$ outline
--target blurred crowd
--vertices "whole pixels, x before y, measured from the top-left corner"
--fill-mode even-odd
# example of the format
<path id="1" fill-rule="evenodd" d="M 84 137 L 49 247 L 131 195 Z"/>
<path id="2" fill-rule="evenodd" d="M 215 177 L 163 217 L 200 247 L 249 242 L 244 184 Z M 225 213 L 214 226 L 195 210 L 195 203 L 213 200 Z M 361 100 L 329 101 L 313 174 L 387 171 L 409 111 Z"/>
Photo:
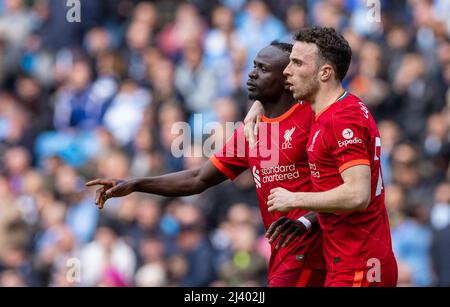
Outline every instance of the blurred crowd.
<path id="1" fill-rule="evenodd" d="M 84 188 L 85 181 L 99 177 L 116 179 L 158 175 L 201 165 L 207 157 L 174 156 L 170 150 L 176 135 L 171 128 L 175 122 L 190 122 L 193 136 L 204 137 L 201 124 L 195 122 L 194 114 L 203 114 L 203 125 L 209 121 L 223 123 L 240 121 L 248 109 L 245 81 L 256 53 L 273 40 L 291 41 L 292 33 L 306 25 L 332 26 L 350 41 L 354 56 L 345 86 L 364 100 L 377 120 L 382 138 L 382 165 L 395 254 L 399 262 L 399 286 L 450 285 L 450 0 L 381 0 L 381 15 L 376 14 L 377 1 L 353 0 L 195 0 L 189 1 L 81 0 L 81 22 L 68 22 L 66 0 L 0 0 L 0 286 L 265 286 L 270 248 L 264 236 L 252 177 L 246 172 L 234 182 L 226 182 L 197 196 L 172 199 L 141 194 L 110 200 L 101 212 L 94 206 L 94 190 Z"/>

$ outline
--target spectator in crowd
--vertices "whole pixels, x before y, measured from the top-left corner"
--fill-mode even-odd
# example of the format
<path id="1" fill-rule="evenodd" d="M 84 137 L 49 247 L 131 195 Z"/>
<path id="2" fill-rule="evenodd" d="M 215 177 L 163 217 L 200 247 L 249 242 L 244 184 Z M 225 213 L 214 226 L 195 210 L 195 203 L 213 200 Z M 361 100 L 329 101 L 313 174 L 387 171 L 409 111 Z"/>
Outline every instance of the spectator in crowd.
<path id="1" fill-rule="evenodd" d="M 80 252 L 80 259 L 83 266 L 81 280 L 84 286 L 98 286 L 105 285 L 122 286 L 131 285 L 136 266 L 136 260 L 135 255 L 131 247 L 120 238 L 117 231 L 114 226 L 110 226 L 106 223 L 99 227 L 93 241 L 84 246 Z"/>

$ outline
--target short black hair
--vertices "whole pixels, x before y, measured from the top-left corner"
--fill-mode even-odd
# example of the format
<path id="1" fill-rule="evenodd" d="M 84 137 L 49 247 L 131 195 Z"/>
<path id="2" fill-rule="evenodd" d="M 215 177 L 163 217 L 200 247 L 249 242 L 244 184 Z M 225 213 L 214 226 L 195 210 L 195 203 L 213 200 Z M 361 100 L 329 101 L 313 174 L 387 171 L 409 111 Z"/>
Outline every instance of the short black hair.
<path id="1" fill-rule="evenodd" d="M 276 40 L 271 42 L 270 46 L 273 46 L 277 48 L 290 54 L 292 51 L 293 45 L 289 43 L 286 43 L 278 41 L 277 42 Z"/>
<path id="2" fill-rule="evenodd" d="M 351 62 L 352 52 L 348 42 L 342 35 L 336 32 L 334 28 L 324 27 L 308 27 L 300 30 L 293 36 L 296 41 L 315 44 L 319 50 L 319 56 L 323 58 L 328 63 L 332 65 L 336 72 L 336 77 L 341 81 L 344 79 L 347 73 Z"/>

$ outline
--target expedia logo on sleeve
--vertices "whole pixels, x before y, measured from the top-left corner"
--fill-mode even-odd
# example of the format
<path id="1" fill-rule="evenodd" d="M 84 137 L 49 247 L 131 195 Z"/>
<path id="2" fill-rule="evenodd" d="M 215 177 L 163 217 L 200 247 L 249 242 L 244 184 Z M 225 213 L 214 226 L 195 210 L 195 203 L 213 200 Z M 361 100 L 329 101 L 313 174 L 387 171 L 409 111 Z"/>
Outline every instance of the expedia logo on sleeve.
<path id="1" fill-rule="evenodd" d="M 354 139 L 354 133 L 350 128 L 349 130 L 348 128 L 343 130 L 342 135 L 343 136 L 345 140 L 343 141 L 338 141 L 339 148 L 346 147 L 349 145 L 358 144 L 362 144 L 362 139 L 355 137 Z"/>

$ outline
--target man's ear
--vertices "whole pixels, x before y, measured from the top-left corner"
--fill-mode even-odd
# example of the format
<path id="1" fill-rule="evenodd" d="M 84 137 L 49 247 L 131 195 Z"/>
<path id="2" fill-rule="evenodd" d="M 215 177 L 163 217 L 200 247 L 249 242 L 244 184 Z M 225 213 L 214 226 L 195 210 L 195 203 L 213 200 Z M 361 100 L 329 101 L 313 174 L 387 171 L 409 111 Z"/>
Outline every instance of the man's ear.
<path id="1" fill-rule="evenodd" d="M 334 72 L 333 67 L 329 64 L 325 64 L 320 68 L 319 73 L 319 75 L 320 81 L 325 82 L 329 81 L 332 77 Z"/>

